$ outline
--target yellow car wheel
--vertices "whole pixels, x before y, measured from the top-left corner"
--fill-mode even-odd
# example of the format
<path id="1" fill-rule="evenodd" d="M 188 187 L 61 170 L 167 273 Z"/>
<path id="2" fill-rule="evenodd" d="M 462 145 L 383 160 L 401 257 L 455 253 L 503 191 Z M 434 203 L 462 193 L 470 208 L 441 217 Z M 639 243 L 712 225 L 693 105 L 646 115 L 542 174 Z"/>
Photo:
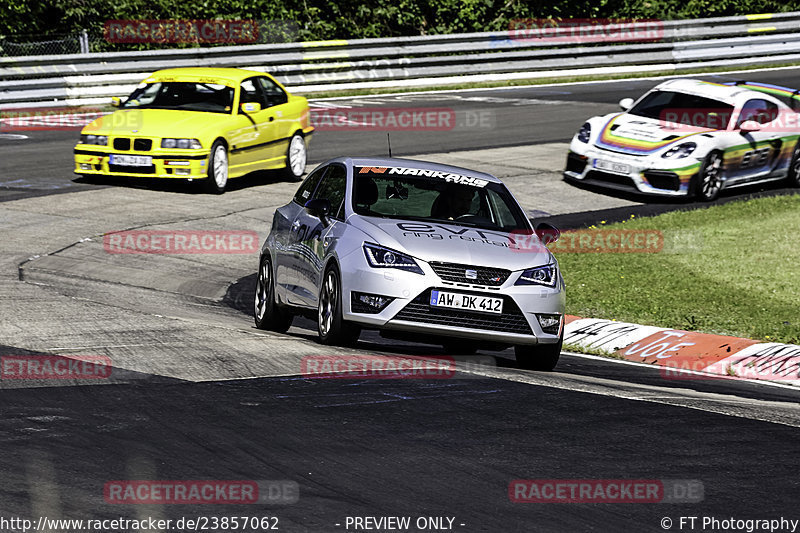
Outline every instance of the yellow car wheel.
<path id="1" fill-rule="evenodd" d="M 225 143 L 220 140 L 216 140 L 213 145 L 210 152 L 208 170 L 208 176 L 204 181 L 204 185 L 207 192 L 215 194 L 222 194 L 225 190 L 228 179 L 228 152 Z"/>
<path id="2" fill-rule="evenodd" d="M 301 181 L 305 172 L 307 160 L 307 152 L 305 140 L 298 131 L 292 137 L 287 148 L 285 173 L 288 178 L 293 181 Z"/>

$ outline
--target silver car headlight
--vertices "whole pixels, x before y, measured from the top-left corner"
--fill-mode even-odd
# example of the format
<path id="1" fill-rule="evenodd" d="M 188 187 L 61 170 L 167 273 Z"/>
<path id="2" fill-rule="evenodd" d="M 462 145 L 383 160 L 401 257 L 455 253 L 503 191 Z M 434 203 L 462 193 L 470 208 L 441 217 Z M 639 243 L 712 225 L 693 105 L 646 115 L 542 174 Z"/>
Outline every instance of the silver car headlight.
<path id="1" fill-rule="evenodd" d="M 412 257 L 397 251 L 370 243 L 364 243 L 363 248 L 366 258 L 370 266 L 374 268 L 396 268 L 424 275 L 423 271 Z"/>
<path id="2" fill-rule="evenodd" d="M 688 143 L 683 143 L 668 150 L 661 156 L 664 158 L 671 158 L 678 159 L 688 157 L 697 147 L 696 143 L 692 142 L 686 142 Z"/>
<path id="3" fill-rule="evenodd" d="M 590 138 L 591 132 L 591 125 L 587 122 L 582 125 L 582 126 L 577 135 L 577 140 L 584 143 L 588 143 Z"/>
<path id="4" fill-rule="evenodd" d="M 81 134 L 80 139 L 80 144 L 86 144 L 102 146 L 108 146 L 108 136 L 101 135 L 85 134 Z"/>
<path id="5" fill-rule="evenodd" d="M 541 285 L 551 287 L 555 286 L 557 279 L 557 269 L 555 264 L 550 264 L 525 270 L 516 282 L 515 285 Z"/>
<path id="6" fill-rule="evenodd" d="M 174 149 L 174 148 L 183 149 L 201 149 L 202 147 L 200 141 L 196 139 L 178 138 L 164 138 L 161 142 L 161 148 Z"/>

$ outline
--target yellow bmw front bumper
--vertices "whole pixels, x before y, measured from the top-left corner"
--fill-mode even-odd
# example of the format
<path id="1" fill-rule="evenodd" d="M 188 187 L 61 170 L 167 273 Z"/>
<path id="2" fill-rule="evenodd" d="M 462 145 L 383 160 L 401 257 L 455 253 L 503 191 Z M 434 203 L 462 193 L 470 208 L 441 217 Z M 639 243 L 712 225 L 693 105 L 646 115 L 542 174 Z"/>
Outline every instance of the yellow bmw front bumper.
<path id="1" fill-rule="evenodd" d="M 175 154 L 148 154 L 124 152 L 120 152 L 97 146 L 79 144 L 74 151 L 74 173 L 81 175 L 92 175 L 161 178 L 200 179 L 207 177 L 209 153 Z"/>

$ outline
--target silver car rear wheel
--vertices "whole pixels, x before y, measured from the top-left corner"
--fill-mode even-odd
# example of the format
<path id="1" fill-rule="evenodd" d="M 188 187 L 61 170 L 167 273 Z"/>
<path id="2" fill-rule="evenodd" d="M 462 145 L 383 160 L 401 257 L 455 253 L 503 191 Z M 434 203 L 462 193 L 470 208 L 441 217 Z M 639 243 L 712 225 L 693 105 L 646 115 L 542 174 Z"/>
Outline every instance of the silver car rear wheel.
<path id="1" fill-rule="evenodd" d="M 257 328 L 279 332 L 286 332 L 292 324 L 293 316 L 278 305 L 275 296 L 275 287 L 271 261 L 268 256 L 264 256 L 261 260 L 256 283 L 254 303 L 254 314 L 255 324 Z"/>

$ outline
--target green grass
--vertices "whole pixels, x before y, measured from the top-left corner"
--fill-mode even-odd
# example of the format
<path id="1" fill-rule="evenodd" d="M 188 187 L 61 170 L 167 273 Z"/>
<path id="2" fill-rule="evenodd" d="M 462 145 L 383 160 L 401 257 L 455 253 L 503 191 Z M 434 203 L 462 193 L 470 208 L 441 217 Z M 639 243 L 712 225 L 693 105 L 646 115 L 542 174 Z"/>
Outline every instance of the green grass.
<path id="1" fill-rule="evenodd" d="M 649 218 L 641 218 L 602 227 L 612 228 L 661 230 L 664 237 L 664 249 L 657 253 L 574 253 L 556 252 L 567 286 L 567 313 L 580 316 L 612 319 L 671 328 L 737 336 L 775 342 L 800 343 L 800 194 L 734 202 L 697 210 L 672 212 Z"/>
<path id="2" fill-rule="evenodd" d="M 637 72 L 602 75 L 568 76 L 551 78 L 535 78 L 499 81 L 443 84 L 438 86 L 424 87 L 403 87 L 368 89 L 358 89 L 338 90 L 303 93 L 302 95 L 309 98 L 339 97 L 373 95 L 426 91 L 506 87 L 565 83 L 598 81 L 635 78 L 700 74 L 707 74 L 719 72 L 756 70 L 767 68 L 798 66 L 800 62 L 787 62 L 773 65 L 741 65 L 733 66 L 689 69 L 678 72 L 670 70 L 647 72 Z"/>
<path id="3" fill-rule="evenodd" d="M 562 347 L 562 351 L 580 353 L 595 355 L 609 358 L 625 360 L 624 356 L 608 351 L 597 348 L 586 347 L 576 344 L 564 343 Z"/>
<path id="4" fill-rule="evenodd" d="M 445 90 L 452 90 L 524 86 L 579 82 L 585 82 L 635 78 L 700 74 L 733 71 L 733 67 L 722 67 L 689 69 L 679 72 L 672 70 L 649 72 L 637 72 L 603 75 L 570 76 L 551 78 L 536 78 L 488 82 L 454 83 L 428 87 L 397 87 L 370 89 L 356 89 L 324 91 L 305 93 L 295 93 L 310 98 L 347 97 Z M 735 71 L 742 71 L 781 67 L 800 66 L 800 62 L 789 62 L 772 65 L 743 65 L 735 67 Z M 106 104 L 86 107 L 86 111 L 104 111 L 113 112 L 116 108 Z M 336 83 L 330 86 L 335 87 Z"/>

